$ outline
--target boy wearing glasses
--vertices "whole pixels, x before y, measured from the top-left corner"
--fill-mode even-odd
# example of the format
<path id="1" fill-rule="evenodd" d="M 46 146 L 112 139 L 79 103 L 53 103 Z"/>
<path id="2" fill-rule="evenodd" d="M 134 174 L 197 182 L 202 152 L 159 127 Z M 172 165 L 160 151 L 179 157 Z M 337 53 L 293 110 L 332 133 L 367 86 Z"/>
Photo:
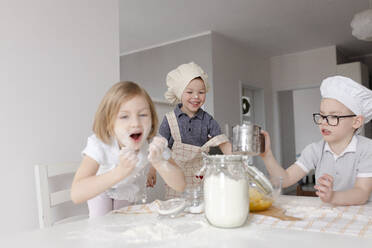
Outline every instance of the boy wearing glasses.
<path id="1" fill-rule="evenodd" d="M 317 194 L 323 202 L 329 203 L 335 205 L 357 205 L 366 203 L 368 201 L 372 191 L 372 140 L 368 138 L 358 135 L 360 128 L 372 119 L 372 91 L 348 78 L 340 76 L 335 76 L 324 79 L 320 88 L 322 99 L 320 105 L 320 113 L 313 113 L 313 120 L 319 127 L 323 140 L 309 145 L 303 150 L 300 157 L 295 163 L 285 170 L 278 164 L 271 151 L 269 134 L 264 131 L 266 146 L 265 152 L 261 156 L 270 175 L 275 176 L 281 176 L 283 179 L 283 187 L 287 187 L 293 185 L 306 175 L 310 170 L 315 169 L 316 184 L 315 188 Z"/>

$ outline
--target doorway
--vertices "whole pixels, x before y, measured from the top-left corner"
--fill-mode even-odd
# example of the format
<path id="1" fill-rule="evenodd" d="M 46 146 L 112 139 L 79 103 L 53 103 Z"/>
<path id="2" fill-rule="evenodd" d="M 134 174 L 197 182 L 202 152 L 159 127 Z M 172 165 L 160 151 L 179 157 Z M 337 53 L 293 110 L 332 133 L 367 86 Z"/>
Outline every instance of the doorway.
<path id="1" fill-rule="evenodd" d="M 312 117 L 313 113 L 319 112 L 319 109 L 321 97 L 319 87 L 313 87 L 281 91 L 277 93 L 278 98 L 279 116 L 280 149 L 281 161 L 282 166 L 286 169 L 295 162 L 300 156 L 302 151 L 307 145 L 322 139 L 317 125 L 314 124 Z M 303 182 L 314 184 L 313 172 L 310 172 L 303 180 Z M 296 191 L 296 185 L 294 185 L 284 190 L 285 193 L 290 193 Z"/>

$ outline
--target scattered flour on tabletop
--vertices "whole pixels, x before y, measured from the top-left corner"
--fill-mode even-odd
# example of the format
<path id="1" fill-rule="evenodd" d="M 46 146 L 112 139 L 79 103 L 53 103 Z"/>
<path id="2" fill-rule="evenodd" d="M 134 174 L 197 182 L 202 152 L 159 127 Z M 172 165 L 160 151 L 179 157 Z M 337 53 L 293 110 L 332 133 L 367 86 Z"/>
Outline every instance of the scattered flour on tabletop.
<path id="1" fill-rule="evenodd" d="M 201 221 L 196 222 L 187 222 L 175 224 L 170 225 L 170 224 L 161 223 L 161 222 L 143 225 L 131 228 L 122 233 L 122 236 L 130 243 L 144 243 L 158 241 L 176 239 L 187 236 L 189 234 L 199 229 L 208 225 L 208 224 Z"/>
<path id="2" fill-rule="evenodd" d="M 155 241 L 159 241 L 168 238 L 179 238 L 177 237 L 181 234 L 177 234 L 175 230 L 169 226 L 162 224 L 158 223 L 154 225 L 147 224 L 149 225 L 146 225 L 132 228 L 122 233 L 123 236 L 131 242 L 135 243 L 146 242 Z"/>
<path id="3" fill-rule="evenodd" d="M 100 242 L 105 243 L 109 242 L 130 243 L 145 243 L 166 240 L 172 240 L 185 237 L 195 231 L 210 227 L 208 223 L 204 220 L 196 220 L 188 219 L 187 216 L 182 218 L 182 222 L 173 220 L 144 222 L 140 222 L 129 224 L 116 224 L 99 226 L 99 225 L 80 231 L 72 231 L 67 234 L 66 239 L 84 239 L 93 242 Z"/>

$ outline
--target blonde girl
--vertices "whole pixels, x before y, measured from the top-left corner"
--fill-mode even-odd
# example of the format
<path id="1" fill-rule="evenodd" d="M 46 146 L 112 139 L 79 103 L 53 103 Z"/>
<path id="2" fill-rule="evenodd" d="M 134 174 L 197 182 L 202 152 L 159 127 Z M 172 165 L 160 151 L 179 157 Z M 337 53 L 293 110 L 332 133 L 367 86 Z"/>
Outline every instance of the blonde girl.
<path id="1" fill-rule="evenodd" d="M 104 97 L 97 110 L 94 121 L 93 128 L 94 134 L 89 137 L 85 148 L 82 152 L 83 158 L 81 164 L 74 177 L 71 190 L 71 197 L 74 203 L 88 202 L 89 216 L 94 217 L 103 215 L 112 210 L 126 206 L 142 198 L 146 182 L 146 175 L 148 175 L 147 184 L 153 184 L 155 169 L 169 186 L 179 192 L 183 191 L 185 186 L 184 174 L 171 158 L 167 162 L 162 154 L 167 144 L 166 139 L 159 137 L 154 137 L 156 133 L 158 122 L 153 102 L 144 89 L 132 82 L 119 82 L 111 87 Z M 149 139 L 153 140 L 149 145 Z"/>

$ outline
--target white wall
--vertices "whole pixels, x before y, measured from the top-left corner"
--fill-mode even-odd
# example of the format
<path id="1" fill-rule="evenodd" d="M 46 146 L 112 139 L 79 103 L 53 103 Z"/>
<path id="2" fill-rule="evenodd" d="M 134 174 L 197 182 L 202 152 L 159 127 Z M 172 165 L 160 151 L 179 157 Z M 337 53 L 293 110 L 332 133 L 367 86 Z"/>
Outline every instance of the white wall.
<path id="1" fill-rule="evenodd" d="M 369 71 L 369 75 L 370 79 L 369 80 L 371 86 L 372 78 L 372 54 L 368 54 L 363 56 L 352 58 L 347 62 L 353 62 L 357 61 L 362 63 L 366 65 Z"/>
<path id="2" fill-rule="evenodd" d="M 272 121 L 272 103 L 270 78 L 269 59 L 264 57 L 260 54 L 251 49 L 244 47 L 229 39 L 217 33 L 212 33 L 212 42 L 213 48 L 212 53 L 213 59 L 214 99 L 215 118 L 223 129 L 227 123 L 231 127 L 241 123 L 241 111 L 240 98 L 243 90 L 242 87 L 249 89 L 255 89 L 263 99 L 256 100 L 264 106 L 255 106 L 255 114 L 255 121 L 265 129 L 271 133 L 273 124 Z M 265 172 L 265 167 L 261 159 L 254 159 L 253 161 L 256 167 Z"/>
<path id="3" fill-rule="evenodd" d="M 312 88 L 293 90 L 293 106 L 295 138 L 295 149 L 296 155 L 300 154 L 305 147 L 312 142 L 316 142 L 322 139 L 318 126 L 314 124 L 312 114 L 320 112 L 320 103 L 321 99 L 320 90 L 319 87 Z"/>
<path id="4" fill-rule="evenodd" d="M 336 69 L 337 75 L 345 76 L 346 77 L 350 78 L 359 83 L 367 87 L 369 87 L 369 82 L 368 67 L 364 64 L 358 61 L 359 62 L 355 62 L 342 64 L 337 65 Z"/>
<path id="5" fill-rule="evenodd" d="M 232 126 L 240 123 L 240 97 L 241 91 L 239 81 L 246 87 L 257 89 L 262 89 L 264 92 L 264 103 L 265 117 L 260 119 L 265 119 L 265 124 L 264 128 L 270 132 L 272 129 L 272 103 L 270 78 L 269 59 L 264 57 L 253 50 L 242 46 L 219 34 L 213 33 L 212 36 L 213 51 L 212 49 L 213 63 L 214 93 L 214 103 L 215 113 L 214 117 L 218 120 L 222 128 L 226 123 Z"/>
<path id="6" fill-rule="evenodd" d="M 118 1 L 82 0 L 39 0 L 35 1 L 20 0 L 16 1 L 1 1 L 0 6 L 0 28 L 1 32 L 0 51 L 0 120 L 1 124 L 0 135 L 0 146 L 2 170 L 0 188 L 2 200 L 0 206 L 0 233 L 5 236 L 6 233 L 38 228 L 37 211 L 33 167 L 37 163 L 49 163 L 75 161 L 80 161 L 80 152 L 84 147 L 87 136 L 91 134 L 92 121 L 97 106 L 103 95 L 111 85 L 119 80 Z"/>
<path id="7" fill-rule="evenodd" d="M 320 85 L 322 80 L 329 76 L 335 75 L 337 63 L 337 53 L 335 45 L 291 54 L 273 57 L 272 56 L 270 63 L 272 87 L 273 89 L 273 102 L 274 124 L 275 122 L 274 131 L 272 134 L 272 142 L 273 150 L 277 159 L 281 161 L 280 133 L 280 128 L 284 128 L 279 126 L 279 118 L 286 118 L 286 116 L 279 116 L 278 91 L 301 89 L 321 86 Z"/>
<path id="8" fill-rule="evenodd" d="M 291 90 L 295 88 L 299 88 L 310 87 L 316 85 L 320 85 L 321 81 L 325 78 L 332 75 L 336 72 L 337 59 L 335 46 L 326 47 L 280 56 L 271 57 L 271 75 L 274 91 L 281 90 Z"/>

